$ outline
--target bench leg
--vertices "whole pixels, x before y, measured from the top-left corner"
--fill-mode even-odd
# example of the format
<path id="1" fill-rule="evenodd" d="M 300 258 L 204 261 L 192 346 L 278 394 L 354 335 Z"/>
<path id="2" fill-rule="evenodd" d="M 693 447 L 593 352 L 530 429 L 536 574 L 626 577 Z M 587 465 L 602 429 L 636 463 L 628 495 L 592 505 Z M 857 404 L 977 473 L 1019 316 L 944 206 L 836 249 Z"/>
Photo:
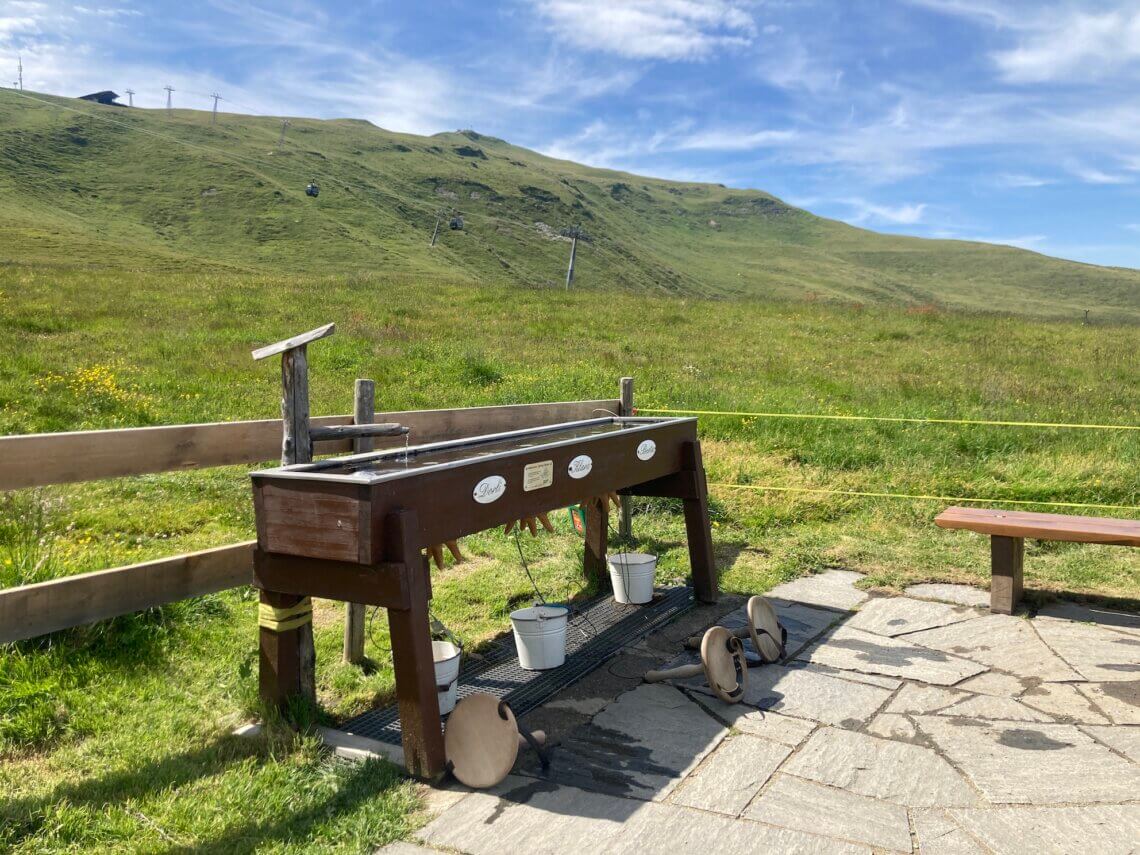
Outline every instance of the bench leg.
<path id="1" fill-rule="evenodd" d="M 991 612 L 1003 614 L 1012 614 L 1021 599 L 1023 590 L 1023 574 L 1024 538 L 991 535 L 991 558 L 992 568 L 991 591 Z"/>

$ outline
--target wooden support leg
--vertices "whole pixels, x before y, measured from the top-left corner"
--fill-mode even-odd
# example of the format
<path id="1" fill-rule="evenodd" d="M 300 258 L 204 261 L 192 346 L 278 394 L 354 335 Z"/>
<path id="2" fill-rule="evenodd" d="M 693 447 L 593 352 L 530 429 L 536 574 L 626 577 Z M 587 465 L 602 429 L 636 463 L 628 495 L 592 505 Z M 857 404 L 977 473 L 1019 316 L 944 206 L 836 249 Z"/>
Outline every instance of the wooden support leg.
<path id="1" fill-rule="evenodd" d="M 695 484 L 695 497 L 683 499 L 683 506 L 695 598 L 702 602 L 715 603 L 718 598 L 718 581 L 712 542 L 708 503 L 707 485 L 699 442 L 685 443 L 682 450 L 682 468 L 692 473 Z"/>
<path id="2" fill-rule="evenodd" d="M 586 517 L 585 522 L 585 544 L 583 560 L 583 571 L 587 580 L 598 579 L 599 590 L 609 590 L 609 578 L 606 561 L 607 547 L 608 512 L 605 500 L 601 498 L 591 498 L 585 504 Z"/>
<path id="3" fill-rule="evenodd" d="M 1023 591 L 1024 538 L 993 535 L 991 539 L 991 561 L 992 567 L 991 590 L 991 612 L 1003 614 L 1012 614 L 1021 599 Z"/>
<path id="4" fill-rule="evenodd" d="M 315 705 L 315 660 L 311 619 L 297 627 L 281 631 L 259 625 L 259 693 L 263 702 L 283 710 L 292 698 L 299 697 Z M 305 599 L 301 596 L 262 590 L 259 603 L 273 609 L 292 609 Z"/>
<path id="5" fill-rule="evenodd" d="M 433 661 L 428 608 L 430 593 L 428 564 L 414 538 L 417 527 L 414 512 L 400 511 L 389 515 L 385 522 L 385 560 L 404 563 L 408 567 L 409 609 L 390 609 L 388 614 L 405 764 L 410 774 L 431 779 L 444 771 L 445 755 Z"/>

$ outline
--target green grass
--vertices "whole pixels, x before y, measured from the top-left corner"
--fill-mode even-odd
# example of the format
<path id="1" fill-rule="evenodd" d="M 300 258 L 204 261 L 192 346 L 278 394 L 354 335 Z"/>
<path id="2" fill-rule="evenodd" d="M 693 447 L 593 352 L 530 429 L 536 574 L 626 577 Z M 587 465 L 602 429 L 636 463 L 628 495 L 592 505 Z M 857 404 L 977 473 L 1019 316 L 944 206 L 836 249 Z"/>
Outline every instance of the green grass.
<path id="1" fill-rule="evenodd" d="M 1098 322 L 1140 320 L 1140 273 L 1061 261 L 1018 249 L 957 241 L 937 241 L 877 234 L 809 214 L 763 192 L 649 178 L 558 161 L 471 131 L 419 136 L 392 133 L 361 121 L 293 119 L 284 146 L 278 147 L 280 120 L 223 113 L 214 126 L 208 112 L 130 110 L 7 90 L 0 97 L 0 259 L 98 267 L 136 266 L 173 271 L 203 269 L 351 274 L 374 270 L 427 277 L 562 286 L 569 250 L 558 230 L 579 222 L 594 240 L 580 247 L 575 287 L 593 290 L 625 289 L 658 294 L 946 306 L 975 311 L 1079 319 L 1087 308 Z M 437 247 L 427 246 L 439 209 L 463 211 L 465 230 L 443 228 Z M 304 187 L 314 177 L 323 188 L 317 199 L 306 197 Z"/>
<path id="2" fill-rule="evenodd" d="M 355 377 L 376 379 L 378 408 L 390 410 L 617 396 L 617 377 L 634 375 L 639 406 L 1130 424 L 1140 411 L 1135 340 L 1138 275 L 1058 262 L 1015 250 L 882 237 L 815 218 L 761 194 L 643 179 L 553 161 L 486 137 L 394 135 L 361 123 L 295 121 L 287 153 L 270 155 L 277 133 L 269 120 L 227 116 L 211 130 L 198 114 L 85 110 L 252 158 L 235 162 L 0 94 L 0 434 L 270 417 L 278 410 L 278 371 L 249 357 L 251 348 L 333 320 L 339 332 L 310 348 L 314 413 L 348 413 Z M 420 820 L 418 792 L 386 765 L 344 766 L 279 725 L 253 742 L 230 737 L 233 726 L 260 714 L 256 698 L 256 603 L 249 590 L 236 590 L 0 649 L 0 849 L 28 852 L 173 850 L 362 852 L 408 834 Z M 714 417 L 701 419 L 722 588 L 748 594 L 829 566 L 861 570 L 872 585 L 897 588 L 922 579 L 988 583 L 986 539 L 933 526 L 940 503 L 727 489 L 731 484 L 1140 505 L 1138 433 Z M 253 524 L 246 466 L 114 480 L 14 494 L 0 499 L 0 587 L 93 570 L 250 538 Z M 468 561 L 433 574 L 433 610 L 474 649 L 506 629 L 509 609 L 534 597 L 511 538 L 492 530 L 462 541 Z M 332 723 L 393 696 L 384 614 L 369 624 L 369 670 L 340 664 L 341 608 L 317 603 L 319 720 Z M 1030 544 L 1026 578 L 1037 599 L 1062 592 L 1132 601 L 1140 597 L 1140 560 L 1134 550 Z M 520 540 L 541 591 L 557 601 L 581 594 L 580 541 L 560 512 L 556 534 Z M 682 521 L 668 502 L 647 499 L 636 508 L 635 545 L 661 555 L 659 581 L 684 578 L 688 571 Z M 599 239 L 582 249 L 578 289 L 558 289 L 566 246 L 541 237 L 536 221 L 558 227 L 579 218 Z M 439 203 L 462 207 L 470 228 L 428 251 L 432 212 Z M 313 174 L 324 186 L 316 203 L 300 194 Z M 1092 307 L 1094 326 L 1062 321 Z M 485 159 L 456 153 L 464 145 L 482 149 Z"/>

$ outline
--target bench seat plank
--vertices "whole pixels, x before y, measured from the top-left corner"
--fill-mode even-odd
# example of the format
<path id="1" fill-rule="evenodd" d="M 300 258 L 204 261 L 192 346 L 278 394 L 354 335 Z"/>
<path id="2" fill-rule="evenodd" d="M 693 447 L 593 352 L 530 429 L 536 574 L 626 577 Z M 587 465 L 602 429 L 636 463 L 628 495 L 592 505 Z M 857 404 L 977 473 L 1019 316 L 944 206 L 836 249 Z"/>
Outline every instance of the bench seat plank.
<path id="1" fill-rule="evenodd" d="M 935 523 L 941 527 L 951 529 L 964 529 L 986 534 L 1009 537 L 1128 546 L 1140 546 L 1140 520 L 1126 520 L 968 507 L 949 507 L 935 518 Z"/>

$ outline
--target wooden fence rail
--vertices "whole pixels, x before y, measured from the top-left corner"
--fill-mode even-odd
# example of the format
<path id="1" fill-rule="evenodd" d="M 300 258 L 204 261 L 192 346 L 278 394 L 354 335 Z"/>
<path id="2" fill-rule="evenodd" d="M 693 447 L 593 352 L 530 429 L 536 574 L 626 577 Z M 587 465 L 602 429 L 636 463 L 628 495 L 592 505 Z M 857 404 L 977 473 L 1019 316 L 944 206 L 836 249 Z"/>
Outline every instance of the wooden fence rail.
<path id="1" fill-rule="evenodd" d="M 265 462 L 279 457 L 282 435 L 281 420 L 251 421 L 0 437 L 0 491 L 155 473 Z M 0 643 L 20 640 L 246 584 L 252 576 L 252 541 L 127 566 L 66 577 L 36 584 L 0 590 Z M 397 422 L 410 428 L 409 442 L 419 444 L 619 413 L 619 399 L 378 413 L 375 422 Z M 351 451 L 350 439 L 316 444 L 318 455 Z M 353 424 L 353 416 L 314 417 L 311 424 L 322 426 Z M 375 448 L 403 445 L 403 439 L 376 439 Z"/>

